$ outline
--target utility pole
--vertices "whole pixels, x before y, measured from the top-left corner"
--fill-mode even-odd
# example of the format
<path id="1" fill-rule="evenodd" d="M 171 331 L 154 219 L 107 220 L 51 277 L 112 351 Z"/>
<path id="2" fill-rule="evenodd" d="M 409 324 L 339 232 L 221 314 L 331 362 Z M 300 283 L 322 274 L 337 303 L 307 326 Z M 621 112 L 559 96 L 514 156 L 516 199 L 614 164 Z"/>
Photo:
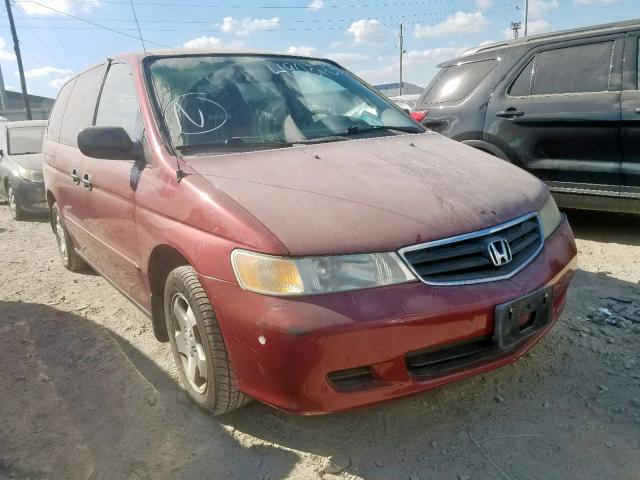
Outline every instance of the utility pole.
<path id="1" fill-rule="evenodd" d="M 29 103 L 22 61 L 18 39 L 11 7 L 10 0 L 5 0 L 7 12 L 14 44 L 14 49 L 16 56 L 18 67 L 25 109 L 27 120 L 32 120 L 31 110 Z"/>
<path id="2" fill-rule="evenodd" d="M 529 0 L 525 0 L 524 19 L 524 37 L 527 37 L 528 33 L 528 16 Z"/>
<path id="3" fill-rule="evenodd" d="M 401 22 L 400 27 L 399 43 L 400 47 L 400 63 L 399 90 L 399 95 L 403 95 L 403 52 L 404 54 L 403 45 L 403 25 Z"/>

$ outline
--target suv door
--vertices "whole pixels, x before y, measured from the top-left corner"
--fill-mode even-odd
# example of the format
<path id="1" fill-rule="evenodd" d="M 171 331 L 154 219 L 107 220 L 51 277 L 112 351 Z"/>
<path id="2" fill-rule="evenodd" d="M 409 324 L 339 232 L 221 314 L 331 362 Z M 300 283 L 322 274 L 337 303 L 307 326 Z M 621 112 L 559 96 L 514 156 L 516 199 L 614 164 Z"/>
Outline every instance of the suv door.
<path id="1" fill-rule="evenodd" d="M 129 296 L 140 303 L 144 298 L 144 294 L 140 289 L 143 283 L 139 265 L 137 234 L 135 220 L 135 191 L 140 165 L 132 161 L 99 159 L 86 157 L 83 160 L 83 175 L 88 176 L 91 185 L 88 191 L 87 204 L 86 225 L 92 237 L 87 250 L 87 259 L 108 279 Z M 143 130 L 133 78 L 129 65 L 122 63 L 111 63 L 100 95 L 94 125 L 99 126 L 119 126 L 125 129 L 135 144 L 141 145 Z"/>
<path id="2" fill-rule="evenodd" d="M 85 223 L 87 194 L 87 186 L 83 183 L 82 174 L 84 166 L 84 157 L 77 147 L 77 137 L 80 130 L 92 125 L 99 90 L 103 81 L 106 65 L 103 64 L 81 74 L 65 86 L 61 92 L 54 108 L 56 111 L 58 102 L 66 100 L 59 129 L 57 121 L 48 127 L 47 138 L 56 142 L 54 166 L 55 172 L 55 197 L 62 214 L 67 229 L 74 240 L 75 247 L 84 256 L 86 247 L 91 239 Z M 64 93 L 68 92 L 68 98 L 63 98 Z M 49 151 L 49 147 L 44 150 Z"/>
<path id="3" fill-rule="evenodd" d="M 621 181 L 620 166 L 621 162 L 620 129 L 621 66 L 624 35 L 612 35 L 545 45 L 529 51 L 496 88 L 488 106 L 483 138 L 501 148 L 510 160 L 528 170 L 546 182 L 555 194 L 585 194 L 601 197 L 610 197 L 613 202 L 618 202 Z M 570 206 L 565 199 L 583 202 L 586 197 L 561 197 L 561 203 Z"/>
<path id="4" fill-rule="evenodd" d="M 623 76 L 622 109 L 622 158 L 621 171 L 623 184 L 621 190 L 621 210 L 640 213 L 640 43 L 640 32 L 634 32 L 629 34 L 625 42 L 625 57 Z"/>

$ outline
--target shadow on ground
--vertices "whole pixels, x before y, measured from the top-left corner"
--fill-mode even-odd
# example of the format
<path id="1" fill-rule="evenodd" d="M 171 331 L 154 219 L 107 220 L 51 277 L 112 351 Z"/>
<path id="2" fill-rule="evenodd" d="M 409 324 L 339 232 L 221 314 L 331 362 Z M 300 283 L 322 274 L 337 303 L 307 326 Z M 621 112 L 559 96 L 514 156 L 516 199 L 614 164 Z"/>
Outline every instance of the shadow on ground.
<path id="1" fill-rule="evenodd" d="M 123 339 L 84 318 L 43 305 L 29 303 L 0 301 L 0 453 L 0 478 L 137 479 L 180 478 L 261 479 L 268 473 L 272 479 L 285 478 L 294 468 L 298 458 L 294 452 L 265 445 L 244 445 L 224 426 L 194 406 L 178 386 L 156 366 Z"/>
<path id="2" fill-rule="evenodd" d="M 600 212 L 581 210 L 565 210 L 576 238 L 600 242 L 640 246 L 640 215 L 620 214 L 605 212 Z"/>
<path id="3" fill-rule="evenodd" d="M 0 444 L 0 474 L 32 478 L 154 478 L 269 479 L 318 477 L 323 456 L 346 455 L 352 463 L 349 472 L 367 479 L 430 478 L 494 478 L 543 479 L 566 478 L 633 478 L 640 469 L 640 426 L 631 402 L 640 394 L 640 377 L 628 376 L 638 368 L 626 369 L 637 347 L 640 336 L 609 325 L 591 325 L 592 335 L 574 335 L 588 314 L 613 295 L 622 300 L 640 298 L 640 286 L 601 275 L 580 271 L 577 275 L 564 319 L 536 348 L 516 365 L 399 401 L 337 415 L 318 417 L 290 416 L 256 402 L 225 417 L 214 418 L 197 409 L 171 378 L 128 341 L 80 316 L 37 304 L 0 301 Z M 606 386 L 606 396 L 598 385 Z"/>

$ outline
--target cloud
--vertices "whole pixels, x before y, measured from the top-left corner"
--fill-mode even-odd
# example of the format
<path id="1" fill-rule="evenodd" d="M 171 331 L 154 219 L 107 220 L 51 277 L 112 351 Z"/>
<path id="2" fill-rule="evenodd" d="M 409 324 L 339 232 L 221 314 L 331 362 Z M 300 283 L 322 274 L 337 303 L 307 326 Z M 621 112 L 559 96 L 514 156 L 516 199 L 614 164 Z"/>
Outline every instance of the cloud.
<path id="1" fill-rule="evenodd" d="M 346 66 L 347 65 L 358 62 L 362 62 L 364 60 L 370 58 L 366 55 L 357 53 L 345 52 L 333 52 L 325 54 L 326 57 Z"/>
<path id="2" fill-rule="evenodd" d="M 574 4 L 581 5 L 611 5 L 616 3 L 620 0 L 575 0 Z"/>
<path id="3" fill-rule="evenodd" d="M 345 44 L 344 43 L 343 41 L 335 41 L 331 42 L 331 48 L 333 49 L 341 47 Z"/>
<path id="4" fill-rule="evenodd" d="M 12 51 L 8 50 L 6 50 L 6 43 L 4 39 L 0 37 L 0 60 L 7 61 L 15 60 L 15 55 Z"/>
<path id="5" fill-rule="evenodd" d="M 548 14 L 555 10 L 559 7 L 559 0 L 530 0 L 529 7 L 529 19 L 541 19 Z"/>
<path id="6" fill-rule="evenodd" d="M 49 85 L 54 88 L 58 89 L 60 88 L 72 78 L 71 74 L 70 76 L 65 77 L 53 79 L 48 82 Z"/>
<path id="7" fill-rule="evenodd" d="M 534 35 L 539 34 L 546 33 L 554 29 L 553 25 L 549 22 L 543 19 L 539 19 L 537 20 L 533 20 L 528 22 L 528 35 Z M 513 32 L 510 28 L 502 29 L 503 37 L 506 39 L 513 39 Z M 524 31 L 522 26 L 520 32 L 521 37 Z"/>
<path id="8" fill-rule="evenodd" d="M 187 41 L 181 46 L 184 48 L 204 49 L 209 48 L 239 48 L 243 46 L 243 42 L 239 41 L 235 41 L 230 43 L 225 43 L 220 39 L 215 37 L 209 36 L 200 36 Z"/>
<path id="9" fill-rule="evenodd" d="M 382 43 L 386 37 L 386 31 L 380 22 L 375 19 L 361 19 L 352 23 L 351 26 L 347 29 L 348 33 L 352 35 L 356 43 L 370 43 L 368 44 Z"/>
<path id="10" fill-rule="evenodd" d="M 478 9 L 483 10 L 489 8 L 493 5 L 493 0 L 476 0 L 476 5 Z"/>
<path id="11" fill-rule="evenodd" d="M 52 87 L 58 89 L 72 78 L 73 74 L 72 70 L 50 66 L 46 66 L 24 71 L 25 78 L 29 79 L 44 78 L 48 79 L 48 84 Z M 17 71 L 14 75 L 18 75 Z"/>
<path id="12" fill-rule="evenodd" d="M 450 35 L 457 35 L 480 32 L 488 28 L 490 23 L 483 15 L 480 11 L 467 13 L 467 12 L 458 11 L 452 16 L 447 17 L 447 19 L 442 22 L 432 26 L 424 25 L 416 25 L 415 30 L 415 36 L 419 38 L 436 37 Z"/>
<path id="13" fill-rule="evenodd" d="M 101 5 L 100 0 L 84 0 L 80 2 L 75 2 L 72 0 L 38 0 L 39 4 L 33 3 L 27 0 L 17 0 L 17 3 L 27 15 L 38 16 L 45 16 L 58 14 L 55 10 L 66 13 L 70 13 L 73 11 L 78 11 L 87 12 Z"/>
<path id="14" fill-rule="evenodd" d="M 63 77 L 71 75 L 74 72 L 71 70 L 65 69 L 49 66 L 42 67 L 24 71 L 24 73 L 26 78 L 56 77 Z M 14 73 L 18 76 L 18 71 Z"/>
<path id="15" fill-rule="evenodd" d="M 409 50 L 405 56 L 408 65 L 437 64 L 456 57 L 460 53 L 461 49 L 452 47 L 439 47 L 435 48 L 422 50 Z"/>
<path id="16" fill-rule="evenodd" d="M 324 0 L 314 0 L 308 5 L 307 9 L 316 11 L 320 9 L 324 8 Z"/>
<path id="17" fill-rule="evenodd" d="M 309 46 L 290 46 L 287 51 L 288 53 L 293 55 L 308 56 L 317 56 L 318 52 L 317 48 Z"/>
<path id="18" fill-rule="evenodd" d="M 270 19 L 259 19 L 245 18 L 241 21 L 229 16 L 223 18 L 223 22 L 220 25 L 220 30 L 231 34 L 245 36 L 257 31 L 273 30 L 277 28 L 280 22 L 279 17 L 274 17 Z"/>

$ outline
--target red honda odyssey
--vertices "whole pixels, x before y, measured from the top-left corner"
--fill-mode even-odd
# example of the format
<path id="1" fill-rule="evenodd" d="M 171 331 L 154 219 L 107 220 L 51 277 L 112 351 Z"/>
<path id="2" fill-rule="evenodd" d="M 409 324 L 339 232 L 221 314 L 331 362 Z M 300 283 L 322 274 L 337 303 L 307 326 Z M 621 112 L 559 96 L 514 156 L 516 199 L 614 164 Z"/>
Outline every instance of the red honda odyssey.
<path id="1" fill-rule="evenodd" d="M 542 182 L 520 168 L 424 129 L 376 91 L 337 64 L 327 60 L 266 53 L 172 50 L 115 57 L 73 78 L 62 88 L 51 114 L 44 143 L 46 190 L 52 225 L 64 266 L 75 271 L 89 264 L 149 316 L 157 339 L 170 342 L 184 386 L 196 403 L 215 414 L 227 413 L 253 398 L 290 412 L 309 414 L 333 412 L 408 395 L 514 362 L 545 334 L 561 314 L 575 266 L 576 249 L 570 227 Z"/>

